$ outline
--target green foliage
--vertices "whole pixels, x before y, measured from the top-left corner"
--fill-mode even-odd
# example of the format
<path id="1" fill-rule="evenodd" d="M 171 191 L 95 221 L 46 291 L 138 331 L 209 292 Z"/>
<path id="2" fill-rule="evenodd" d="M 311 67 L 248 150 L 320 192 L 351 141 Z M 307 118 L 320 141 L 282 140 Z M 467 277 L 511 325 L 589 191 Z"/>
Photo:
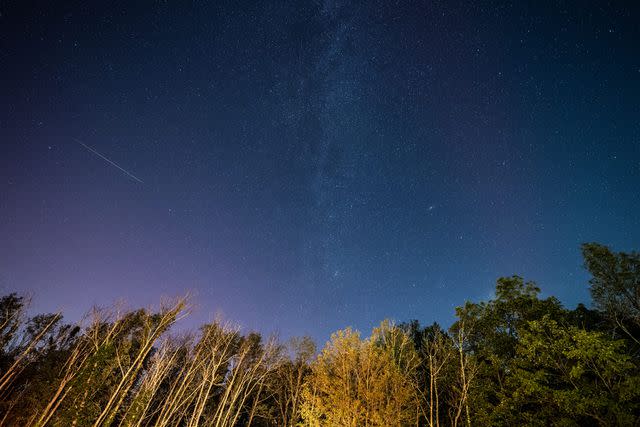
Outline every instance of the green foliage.
<path id="1" fill-rule="evenodd" d="M 437 324 L 422 328 L 417 320 L 398 326 L 385 320 L 365 339 L 349 328 L 334 333 L 319 355 L 311 339 L 293 339 L 284 346 L 255 333 L 241 334 L 239 328 L 217 321 L 203 326 L 198 333 L 177 337 L 167 333 L 186 307 L 183 299 L 155 310 L 93 310 L 88 325 L 68 325 L 59 314 L 26 315 L 27 299 L 14 293 L 0 298 L 0 426 L 158 426 L 383 426 L 523 426 L 640 425 L 640 254 L 617 253 L 592 242 L 582 246 L 586 267 L 591 273 L 590 287 L 594 308 L 580 304 L 573 310 L 565 309 L 555 297 L 541 298 L 538 286 L 517 276 L 498 278 L 494 299 L 466 303 L 456 309 L 457 320 L 447 332 Z"/>
<path id="2" fill-rule="evenodd" d="M 589 281 L 591 294 L 595 307 L 605 315 L 614 329 L 620 330 L 628 337 L 640 345 L 640 254 L 636 252 L 626 253 L 618 253 L 611 251 L 608 247 L 594 243 L 588 243 L 581 246 L 586 267 L 593 277 Z"/>
<path id="3" fill-rule="evenodd" d="M 471 390 L 472 406 L 475 412 L 474 418 L 487 425 L 500 423 L 508 392 L 506 383 L 511 371 L 521 333 L 529 321 L 537 320 L 548 314 L 556 318 L 563 318 L 567 313 L 556 298 L 538 299 L 540 290 L 535 283 L 525 281 L 518 276 L 497 279 L 495 299 L 486 302 L 474 303 L 468 302 L 463 306 L 456 309 L 458 319 L 451 327 L 452 334 L 456 334 L 463 324 L 467 330 L 467 339 L 465 343 L 465 351 L 474 354 L 477 360 L 479 373 L 476 386 Z"/>
<path id="4" fill-rule="evenodd" d="M 516 411 L 519 417 L 534 420 L 542 425 L 632 425 L 637 419 L 640 394 L 638 368 L 629 355 L 625 353 L 625 341 L 612 339 L 602 332 L 589 331 L 573 326 L 563 326 L 546 314 L 542 319 L 529 322 L 518 344 L 515 370 L 508 380 L 511 391 L 509 406 Z"/>

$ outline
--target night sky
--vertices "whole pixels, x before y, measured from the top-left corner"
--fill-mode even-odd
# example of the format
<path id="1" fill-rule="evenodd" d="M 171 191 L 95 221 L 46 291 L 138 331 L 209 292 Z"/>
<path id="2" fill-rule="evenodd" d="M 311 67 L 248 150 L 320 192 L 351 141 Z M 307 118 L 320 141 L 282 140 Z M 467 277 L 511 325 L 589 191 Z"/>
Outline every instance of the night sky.
<path id="1" fill-rule="evenodd" d="M 594 240 L 620 250 L 640 249 L 640 14 L 638 2 L 574 1 L 537 2 L 406 1 L 232 1 L 199 2 L 86 2 L 3 2 L 0 8 L 0 292 L 32 292 L 35 312 L 62 309 L 69 320 L 76 320 L 93 304 L 105 305 L 124 298 L 133 306 L 157 304 L 161 297 L 192 291 L 197 308 L 186 327 L 211 319 L 216 312 L 250 329 L 287 336 L 309 334 L 322 342 L 333 331 L 350 325 L 366 332 L 383 318 L 450 324 L 456 305 L 491 298 L 497 276 L 519 274 L 540 284 L 545 295 L 556 295 L 568 307 L 589 299 L 579 244 Z"/>

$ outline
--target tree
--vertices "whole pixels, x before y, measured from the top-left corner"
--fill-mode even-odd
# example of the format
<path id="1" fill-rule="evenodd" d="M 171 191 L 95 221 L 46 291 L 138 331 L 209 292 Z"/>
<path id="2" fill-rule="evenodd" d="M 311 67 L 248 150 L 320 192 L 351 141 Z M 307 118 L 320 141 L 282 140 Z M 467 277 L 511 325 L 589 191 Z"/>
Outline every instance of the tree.
<path id="1" fill-rule="evenodd" d="M 528 321 L 540 319 L 547 314 L 556 320 L 568 315 L 556 298 L 538 299 L 540 290 L 534 282 L 526 282 L 519 276 L 499 278 L 496 285 L 495 298 L 486 302 L 475 303 L 467 302 L 464 306 L 456 308 L 457 321 L 453 324 L 450 330 L 452 337 L 464 338 L 462 345 L 458 344 L 458 353 L 462 348 L 463 354 L 472 354 L 474 359 L 473 364 L 469 361 L 468 368 L 473 368 L 476 384 L 474 388 L 467 391 L 465 405 L 471 405 L 469 417 L 484 425 L 500 423 L 501 417 L 506 417 L 504 401 L 508 398 L 509 391 L 506 387 L 506 382 L 512 370 L 512 366 L 521 332 Z M 464 332 L 463 337 L 459 337 L 460 330 Z"/>
<path id="2" fill-rule="evenodd" d="M 95 427 L 112 424 L 120 415 L 126 400 L 135 384 L 139 379 L 145 362 L 152 351 L 154 343 L 175 321 L 185 309 L 185 300 L 182 298 L 164 305 L 155 313 L 139 310 L 129 312 L 112 314 L 104 310 L 94 310 L 91 322 L 80 339 L 75 344 L 66 363 L 62 366 L 57 387 L 53 388 L 47 402 L 30 421 L 29 425 L 42 426 L 51 424 L 68 426 L 91 425 Z"/>
<path id="3" fill-rule="evenodd" d="M 595 243 L 587 243 L 582 245 L 582 251 L 586 267 L 592 275 L 590 282 L 590 290 L 594 306 L 605 314 L 615 328 L 621 330 L 629 338 L 640 344 L 640 254 L 636 252 L 627 253 L 611 251 L 608 247 Z"/>
<path id="4" fill-rule="evenodd" d="M 301 420 L 300 408 L 302 401 L 303 386 L 307 376 L 310 372 L 310 364 L 316 352 L 316 346 L 308 336 L 301 338 L 292 338 L 287 344 L 285 349 L 287 357 L 282 357 L 276 369 L 269 382 L 268 387 L 274 402 L 275 413 L 272 417 L 274 425 L 289 427 L 295 427 Z"/>
<path id="5" fill-rule="evenodd" d="M 458 362 L 456 379 L 452 388 L 452 393 L 450 406 L 451 412 L 450 418 L 452 426 L 456 427 L 462 421 L 463 415 L 467 426 L 471 426 L 470 396 L 471 392 L 471 387 L 478 372 L 478 367 L 475 358 L 469 351 L 467 347 L 468 337 L 471 333 L 464 320 L 460 320 L 455 324 L 453 341 L 457 354 L 457 362 Z"/>
<path id="6" fill-rule="evenodd" d="M 512 389 L 507 403 L 517 415 L 513 421 L 542 426 L 551 425 L 636 425 L 640 420 L 640 379 L 638 368 L 625 352 L 625 341 L 613 339 L 601 332 L 589 331 L 573 326 L 563 325 L 546 315 L 541 319 L 529 322 L 522 335 L 517 347 L 517 356 L 513 372 L 508 381 L 508 387 Z"/>
<path id="7" fill-rule="evenodd" d="M 417 319 L 400 326 L 411 338 L 420 359 L 416 374 L 415 385 L 418 397 L 418 404 L 420 415 L 417 425 L 427 425 L 431 427 L 438 427 L 442 425 L 451 424 L 449 419 L 451 396 L 456 395 L 452 391 L 458 372 L 456 365 L 457 356 L 453 341 L 449 335 L 437 323 L 421 328 Z"/>
<path id="8" fill-rule="evenodd" d="M 416 424 L 417 401 L 413 384 L 415 370 L 417 366 L 417 356 L 409 338 L 403 331 L 387 322 L 383 322 L 380 327 L 375 329 L 369 339 L 361 340 L 360 335 L 349 328 L 336 332 L 311 367 L 311 371 L 304 392 L 304 401 L 302 412 L 305 425 L 318 426 L 399 426 Z"/>
<path id="9" fill-rule="evenodd" d="M 24 319 L 23 318 L 25 306 L 25 298 L 14 293 L 1 297 L 0 300 L 0 367 L 4 373 L 8 366 L 11 350 L 10 346 Z"/>
<path id="10" fill-rule="evenodd" d="M 541 299 L 537 285 L 518 276 L 497 279 L 495 297 L 484 302 L 467 302 L 456 310 L 457 320 L 446 332 L 436 324 L 423 328 L 415 321 L 399 326 L 385 320 L 365 339 L 349 328 L 335 332 L 318 356 L 311 339 L 293 340 L 286 346 L 255 333 L 241 334 L 240 328 L 218 320 L 203 326 L 198 333 L 168 334 L 169 327 L 185 313 L 185 299 L 177 299 L 153 311 L 94 309 L 86 326 L 64 324 L 61 314 L 26 315 L 26 299 L 14 293 L 0 298 L 0 426 L 186 427 L 277 426 L 456 426 L 640 425 L 640 338 L 639 254 L 615 253 L 600 244 L 583 245 L 585 264 L 592 274 L 590 285 L 594 308 L 580 304 L 573 310 L 567 310 L 553 297 Z"/>

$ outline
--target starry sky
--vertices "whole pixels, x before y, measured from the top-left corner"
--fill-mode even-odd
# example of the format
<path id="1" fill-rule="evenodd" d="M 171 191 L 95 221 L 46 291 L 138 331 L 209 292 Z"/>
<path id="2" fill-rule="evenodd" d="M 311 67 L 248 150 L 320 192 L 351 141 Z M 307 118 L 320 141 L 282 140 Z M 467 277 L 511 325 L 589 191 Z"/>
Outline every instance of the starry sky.
<path id="1" fill-rule="evenodd" d="M 153 305 L 163 296 L 193 291 L 196 308 L 187 325 L 197 325 L 218 313 L 251 329 L 287 336 L 309 334 L 322 342 L 336 329 L 351 326 L 366 331 L 383 319 L 452 322 L 454 306 L 491 297 L 496 277 L 517 274 L 539 283 L 545 295 L 557 295 L 569 308 L 589 298 L 578 245 L 595 240 L 619 250 L 640 249 L 640 13 L 637 2 L 579 1 L 377 1 L 349 2 L 313 0 L 178 2 L 160 0 L 151 2 L 3 2 L 0 9 L 0 291 L 32 292 L 34 311 L 62 310 L 73 321 L 91 306 L 126 299 L 131 305 Z"/>

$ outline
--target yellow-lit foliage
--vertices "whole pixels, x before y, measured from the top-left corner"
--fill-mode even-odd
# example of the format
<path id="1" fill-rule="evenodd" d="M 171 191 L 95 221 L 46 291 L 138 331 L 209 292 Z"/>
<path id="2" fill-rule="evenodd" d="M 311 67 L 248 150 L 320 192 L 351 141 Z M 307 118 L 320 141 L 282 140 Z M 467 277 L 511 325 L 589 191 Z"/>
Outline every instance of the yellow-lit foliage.
<path id="1" fill-rule="evenodd" d="M 302 410 L 305 425 L 314 426 L 397 426 L 415 424 L 416 414 L 416 397 L 413 385 L 413 375 L 418 360 L 409 340 L 404 333 L 387 322 L 383 322 L 374 332 L 369 339 L 361 340 L 359 333 L 349 328 L 334 333 L 322 352 L 312 365 L 312 370 L 304 391 L 305 400 Z"/>

